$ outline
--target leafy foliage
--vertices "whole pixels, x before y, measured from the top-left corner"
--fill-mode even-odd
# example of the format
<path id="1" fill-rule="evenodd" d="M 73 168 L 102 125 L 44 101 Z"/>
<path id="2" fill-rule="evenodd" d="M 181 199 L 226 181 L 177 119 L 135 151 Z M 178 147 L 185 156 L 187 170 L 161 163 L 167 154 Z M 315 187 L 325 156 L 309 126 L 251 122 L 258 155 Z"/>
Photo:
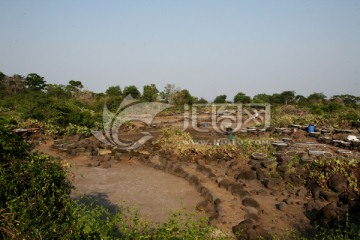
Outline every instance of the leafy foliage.
<path id="1" fill-rule="evenodd" d="M 44 77 L 42 77 L 35 73 L 31 73 L 29 74 L 28 74 L 25 80 L 25 82 L 27 89 L 34 91 L 42 91 L 46 89 L 46 82 L 44 79 Z"/>
<path id="2" fill-rule="evenodd" d="M 226 100 L 227 96 L 225 95 L 221 95 L 217 96 L 214 100 L 214 104 L 215 103 L 219 104 L 226 103 Z"/>
<path id="3" fill-rule="evenodd" d="M 135 99 L 139 99 L 141 95 L 139 91 L 136 86 L 132 85 L 128 86 L 126 86 L 123 91 L 123 95 L 125 96 L 130 95 Z"/>
<path id="4" fill-rule="evenodd" d="M 308 167 L 310 171 L 309 177 L 317 183 L 321 188 L 327 189 L 328 187 L 327 185 L 329 178 L 335 174 L 338 174 L 345 177 L 348 182 L 350 187 L 352 187 L 354 191 L 358 191 L 357 179 L 351 174 L 352 169 L 358 165 L 359 161 L 355 159 L 348 160 L 340 159 L 321 159 L 319 160 L 314 160 Z"/>

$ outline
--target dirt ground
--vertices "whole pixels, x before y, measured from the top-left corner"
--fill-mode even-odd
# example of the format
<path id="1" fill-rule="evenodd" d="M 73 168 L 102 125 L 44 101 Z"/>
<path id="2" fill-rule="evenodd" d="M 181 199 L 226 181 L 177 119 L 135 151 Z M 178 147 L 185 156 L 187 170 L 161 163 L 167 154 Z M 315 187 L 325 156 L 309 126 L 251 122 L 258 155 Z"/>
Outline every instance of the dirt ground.
<path id="1" fill-rule="evenodd" d="M 186 180 L 146 166 L 134 161 L 126 162 L 121 162 L 113 164 L 111 168 L 100 168 L 88 167 L 84 164 L 91 156 L 82 156 L 70 158 L 51 149 L 52 142 L 50 141 L 45 144 L 38 146 L 35 150 L 54 156 L 58 156 L 67 161 L 71 164 L 71 171 L 76 176 L 71 180 L 75 188 L 71 194 L 75 199 L 82 195 L 86 195 L 92 200 L 101 204 L 113 212 L 117 209 L 116 205 L 127 207 L 134 207 L 139 209 L 142 217 L 147 218 L 154 222 L 164 222 L 169 216 L 171 211 L 183 210 L 187 213 L 191 213 L 195 211 L 196 204 L 203 199 L 193 186 L 189 184 Z"/>

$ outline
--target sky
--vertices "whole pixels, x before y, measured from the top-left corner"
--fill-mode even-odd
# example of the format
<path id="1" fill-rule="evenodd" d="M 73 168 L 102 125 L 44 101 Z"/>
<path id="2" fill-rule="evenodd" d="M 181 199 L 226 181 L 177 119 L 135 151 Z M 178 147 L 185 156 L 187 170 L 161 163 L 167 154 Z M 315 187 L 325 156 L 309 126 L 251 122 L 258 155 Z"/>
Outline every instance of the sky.
<path id="1" fill-rule="evenodd" d="M 349 94 L 360 96 L 360 0 L 282 0 L 215 1 L 209 0 L 153 0 L 149 1 L 131 0 L 127 1 L 117 0 L 98 1 L 86 0 L 39 1 L 0 0 L 0 71 L 7 75 L 36 73 L 44 77 L 48 84 L 66 84 L 71 80 L 81 81 L 86 89 L 96 92 L 104 92 L 108 87 L 118 85 L 122 88 L 129 85 L 136 85 L 141 91 L 144 85 L 154 83 L 161 92 L 167 83 L 174 84 L 183 89 L 188 89 L 192 95 L 212 100 L 218 95 L 225 94 L 231 101 L 236 93 L 243 92 L 251 96 L 261 93 L 273 94 L 292 89 L 298 94 L 307 96 L 314 92 L 321 92 L 329 97 L 336 94 Z"/>

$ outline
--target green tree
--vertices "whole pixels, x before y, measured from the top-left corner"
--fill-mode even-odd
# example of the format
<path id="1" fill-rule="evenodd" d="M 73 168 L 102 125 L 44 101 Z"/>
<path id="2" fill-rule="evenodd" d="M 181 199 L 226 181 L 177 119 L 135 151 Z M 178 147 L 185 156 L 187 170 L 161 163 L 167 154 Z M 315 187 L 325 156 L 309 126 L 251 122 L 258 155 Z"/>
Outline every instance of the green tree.
<path id="1" fill-rule="evenodd" d="M 308 102 L 310 102 L 312 104 L 323 103 L 325 102 L 327 97 L 322 93 L 315 92 L 311 94 L 307 97 Z"/>
<path id="2" fill-rule="evenodd" d="M 302 95 L 296 95 L 295 97 L 295 101 L 298 105 L 302 105 L 303 106 L 307 104 L 308 102 L 307 103 L 307 98 Z"/>
<path id="3" fill-rule="evenodd" d="M 207 100 L 201 97 L 201 98 L 196 101 L 196 103 L 201 104 L 206 104 L 209 102 Z"/>
<path id="4" fill-rule="evenodd" d="M 286 104 L 291 104 L 295 102 L 295 91 L 283 91 L 280 95 L 281 103 L 285 104 L 288 105 Z"/>
<path id="5" fill-rule="evenodd" d="M 220 95 L 218 96 L 214 99 L 214 103 L 219 104 L 226 103 L 226 100 L 227 96 L 225 95 Z"/>
<path id="6" fill-rule="evenodd" d="M 269 95 L 264 93 L 260 93 L 262 94 L 258 94 L 253 97 L 252 102 L 255 103 L 271 103 L 271 95 Z"/>
<path id="7" fill-rule="evenodd" d="M 0 72 L 0 92 L 3 92 L 4 90 L 4 83 L 3 82 L 6 76 L 3 72 Z"/>
<path id="8" fill-rule="evenodd" d="M 0 83 L 3 81 L 6 76 L 3 72 L 0 72 Z"/>
<path id="9" fill-rule="evenodd" d="M 250 103 L 251 101 L 251 97 L 247 96 L 245 93 L 241 92 L 237 93 L 234 97 L 234 103 Z"/>
<path id="10" fill-rule="evenodd" d="M 121 96 L 122 94 L 122 93 L 121 89 L 119 85 L 115 86 L 111 86 L 106 90 L 106 94 L 109 96 Z"/>
<path id="11" fill-rule="evenodd" d="M 15 74 L 12 76 L 13 77 L 4 75 L 2 76 L 1 85 L 2 90 L 6 93 L 18 93 L 22 92 L 25 88 L 25 84 L 24 77 L 20 75 L 16 74 Z"/>
<path id="12" fill-rule="evenodd" d="M 143 86 L 143 94 L 142 98 L 144 101 L 151 102 L 155 102 L 157 100 L 158 94 L 159 93 L 158 89 L 157 89 L 155 84 L 150 84 L 152 85 L 147 85 Z"/>
<path id="13" fill-rule="evenodd" d="M 78 92 L 82 90 L 80 89 L 83 89 L 83 85 L 81 81 L 71 80 L 70 80 L 68 85 L 66 86 L 67 90 L 71 92 L 73 94 Z"/>
<path id="14" fill-rule="evenodd" d="M 331 98 L 332 101 L 336 100 L 340 102 L 341 102 L 346 105 L 354 108 L 357 107 L 360 99 L 360 97 L 358 97 L 351 95 L 347 94 L 343 94 L 341 95 L 336 95 Z"/>
<path id="15" fill-rule="evenodd" d="M 126 86 L 123 91 L 123 94 L 125 97 L 129 95 L 130 94 L 133 98 L 138 99 L 139 99 L 141 95 L 136 86 L 132 85 L 128 86 Z"/>
<path id="16" fill-rule="evenodd" d="M 166 86 L 165 86 L 163 91 L 160 94 L 161 98 L 166 102 L 169 103 L 174 94 L 180 91 L 179 87 L 178 89 L 174 84 L 166 84 Z"/>
<path id="17" fill-rule="evenodd" d="M 65 85 L 57 84 L 48 84 L 47 87 L 47 93 L 49 97 L 54 97 L 60 99 L 66 99 L 70 97 L 70 95 L 68 91 L 66 91 L 66 87 Z"/>
<path id="18" fill-rule="evenodd" d="M 31 73 L 27 75 L 25 79 L 25 84 L 27 88 L 28 89 L 34 91 L 42 91 L 46 89 L 46 82 L 44 79 L 44 77 L 42 77 L 35 73 Z"/>
<path id="19" fill-rule="evenodd" d="M 184 89 L 183 90 L 175 92 L 172 96 L 171 100 L 170 98 L 170 103 L 173 104 L 178 105 L 182 105 L 186 104 L 191 105 L 193 104 L 193 98 L 189 92 L 188 90 Z"/>

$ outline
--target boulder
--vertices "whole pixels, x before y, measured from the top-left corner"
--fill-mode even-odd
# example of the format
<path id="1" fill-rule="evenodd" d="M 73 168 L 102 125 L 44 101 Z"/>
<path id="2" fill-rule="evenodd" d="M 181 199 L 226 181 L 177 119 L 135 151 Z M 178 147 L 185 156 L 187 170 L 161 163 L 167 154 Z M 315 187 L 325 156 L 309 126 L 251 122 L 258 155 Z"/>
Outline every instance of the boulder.
<path id="1" fill-rule="evenodd" d="M 328 186 L 334 191 L 340 193 L 345 192 L 347 189 L 347 180 L 343 175 L 337 174 L 333 174 L 328 181 Z"/>
<path id="2" fill-rule="evenodd" d="M 99 157 L 100 156 L 107 155 L 112 153 L 112 151 L 108 149 L 99 149 L 98 152 Z"/>
<path id="3" fill-rule="evenodd" d="M 339 197 L 337 193 L 329 191 L 323 190 L 321 190 L 320 193 L 320 197 L 321 197 L 330 202 L 337 202 L 339 199 Z"/>
<path id="4" fill-rule="evenodd" d="M 246 198 L 242 200 L 242 204 L 246 207 L 252 207 L 258 209 L 260 209 L 260 205 L 259 204 L 255 199 L 251 198 Z"/>
<path id="5" fill-rule="evenodd" d="M 265 179 L 265 175 L 261 169 L 257 169 L 256 171 L 256 175 L 258 180 L 263 181 Z"/>
<path id="6" fill-rule="evenodd" d="M 245 217 L 247 219 L 251 219 L 256 222 L 258 222 L 260 218 L 259 217 L 256 213 L 248 213 L 250 214 L 246 214 Z"/>
<path id="7" fill-rule="evenodd" d="M 232 230 L 235 235 L 241 237 L 239 236 L 244 236 L 244 235 L 248 229 L 253 229 L 254 227 L 254 221 L 250 219 L 246 219 L 242 221 L 239 224 L 232 227 Z"/>
<path id="8" fill-rule="evenodd" d="M 221 189 L 222 188 L 228 189 L 231 184 L 229 180 L 225 179 L 224 179 L 222 180 L 218 183 L 218 185 Z"/>
<path id="9" fill-rule="evenodd" d="M 269 179 L 265 179 L 263 182 L 266 187 L 272 190 L 282 190 L 284 187 L 283 181 L 281 179 L 277 178 L 271 178 Z"/>
<path id="10" fill-rule="evenodd" d="M 254 228 L 255 231 L 257 236 L 256 236 L 257 238 L 255 239 L 261 239 L 268 240 L 273 239 L 271 235 L 270 233 L 269 235 L 269 232 L 259 225 L 256 225 Z"/>
<path id="11" fill-rule="evenodd" d="M 248 191 L 244 190 L 235 190 L 237 191 L 233 191 L 232 194 L 236 196 L 239 196 L 241 198 L 245 198 L 249 196 L 250 195 Z"/>
<path id="12" fill-rule="evenodd" d="M 200 211 L 206 211 L 209 203 L 207 200 L 204 200 L 200 202 L 196 205 L 196 209 Z"/>
<path id="13" fill-rule="evenodd" d="M 237 182 L 239 180 L 252 180 L 256 179 L 256 174 L 250 169 L 242 169 L 244 170 L 239 170 L 241 171 L 237 174 L 236 178 Z"/>
<path id="14" fill-rule="evenodd" d="M 332 202 L 325 206 L 321 209 L 318 217 L 324 222 L 326 223 L 330 223 L 332 221 L 337 219 L 338 215 L 337 206 L 335 202 Z"/>

